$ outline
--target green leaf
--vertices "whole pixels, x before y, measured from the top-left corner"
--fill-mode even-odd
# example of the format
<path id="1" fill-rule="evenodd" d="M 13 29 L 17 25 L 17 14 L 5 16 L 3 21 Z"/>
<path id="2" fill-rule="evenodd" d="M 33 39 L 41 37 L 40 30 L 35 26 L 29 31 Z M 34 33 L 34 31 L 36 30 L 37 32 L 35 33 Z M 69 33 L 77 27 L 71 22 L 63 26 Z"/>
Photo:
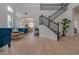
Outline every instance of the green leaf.
<path id="1" fill-rule="evenodd" d="M 70 26 L 71 22 L 71 20 L 69 20 L 66 18 L 61 20 L 63 21 L 61 23 L 63 27 L 63 31 L 67 32 L 67 30 Z"/>

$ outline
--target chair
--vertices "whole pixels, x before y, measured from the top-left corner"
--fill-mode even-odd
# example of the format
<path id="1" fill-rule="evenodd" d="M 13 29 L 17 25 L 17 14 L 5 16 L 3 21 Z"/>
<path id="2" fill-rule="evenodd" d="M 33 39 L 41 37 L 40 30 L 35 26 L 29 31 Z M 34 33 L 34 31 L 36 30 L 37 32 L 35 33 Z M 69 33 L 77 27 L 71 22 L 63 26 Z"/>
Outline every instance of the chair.
<path id="1" fill-rule="evenodd" d="M 24 32 L 25 34 L 28 33 L 28 28 L 18 28 L 19 33 L 20 32 Z"/>
<path id="2" fill-rule="evenodd" d="M 37 27 L 35 27 L 35 32 L 33 33 L 37 36 L 39 36 L 39 28 Z"/>
<path id="3" fill-rule="evenodd" d="M 12 29 L 10 28 L 0 28 L 0 48 L 1 48 L 8 44 L 9 49 L 10 47 L 11 39 L 11 35 Z"/>

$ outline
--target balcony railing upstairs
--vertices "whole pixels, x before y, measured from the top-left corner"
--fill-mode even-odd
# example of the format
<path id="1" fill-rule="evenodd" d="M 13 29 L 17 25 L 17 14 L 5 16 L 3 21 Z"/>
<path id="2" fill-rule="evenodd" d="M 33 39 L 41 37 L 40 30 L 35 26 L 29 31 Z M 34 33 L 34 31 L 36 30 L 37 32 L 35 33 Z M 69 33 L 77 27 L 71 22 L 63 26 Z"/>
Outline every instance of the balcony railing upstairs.
<path id="1" fill-rule="evenodd" d="M 61 8 L 62 7 L 61 3 L 40 3 L 40 10 L 49 10 L 47 11 L 52 10 L 57 10 Z"/>

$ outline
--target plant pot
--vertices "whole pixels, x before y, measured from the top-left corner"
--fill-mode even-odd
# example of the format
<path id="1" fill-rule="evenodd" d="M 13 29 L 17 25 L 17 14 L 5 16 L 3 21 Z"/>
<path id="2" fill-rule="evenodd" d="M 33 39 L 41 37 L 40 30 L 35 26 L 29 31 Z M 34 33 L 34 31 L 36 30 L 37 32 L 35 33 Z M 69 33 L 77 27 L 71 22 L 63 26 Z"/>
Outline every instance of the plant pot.
<path id="1" fill-rule="evenodd" d="M 62 36 L 64 36 L 65 38 L 65 36 L 64 32 Z"/>
<path id="2" fill-rule="evenodd" d="M 62 36 L 66 37 L 65 36 L 65 32 L 64 30 Z"/>

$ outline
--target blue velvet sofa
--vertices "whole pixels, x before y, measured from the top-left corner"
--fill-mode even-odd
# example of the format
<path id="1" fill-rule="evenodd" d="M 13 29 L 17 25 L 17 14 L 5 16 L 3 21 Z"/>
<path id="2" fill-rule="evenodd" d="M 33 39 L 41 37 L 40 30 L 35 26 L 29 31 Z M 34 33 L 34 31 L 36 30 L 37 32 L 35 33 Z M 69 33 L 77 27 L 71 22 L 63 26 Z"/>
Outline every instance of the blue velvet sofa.
<path id="1" fill-rule="evenodd" d="M 28 33 L 28 28 L 18 28 L 19 33 L 20 32 L 24 32 L 25 34 Z"/>
<path id="2" fill-rule="evenodd" d="M 12 28 L 0 28 L 0 48 L 1 48 L 6 45 L 8 44 L 8 46 L 10 49 L 11 37 Z"/>

